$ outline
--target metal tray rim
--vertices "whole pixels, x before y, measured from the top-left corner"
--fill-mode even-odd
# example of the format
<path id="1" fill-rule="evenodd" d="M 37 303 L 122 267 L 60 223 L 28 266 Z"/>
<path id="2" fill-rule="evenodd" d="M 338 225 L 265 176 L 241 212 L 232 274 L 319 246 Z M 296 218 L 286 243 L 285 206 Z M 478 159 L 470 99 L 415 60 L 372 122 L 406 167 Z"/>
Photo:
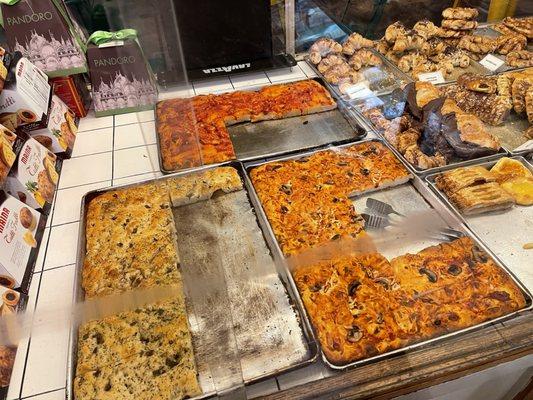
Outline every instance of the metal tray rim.
<path id="1" fill-rule="evenodd" d="M 501 321 L 506 320 L 533 309 L 533 298 L 530 292 L 498 258 L 488 249 L 484 243 L 480 241 L 476 235 L 470 230 L 452 213 L 450 216 L 456 220 L 457 225 L 461 227 L 464 234 L 472 238 L 485 251 L 493 258 L 497 265 L 510 275 L 514 282 L 520 287 L 529 303 L 529 306 L 500 317 L 469 327 L 406 346 L 395 350 L 364 359 L 341 365 L 334 364 L 328 360 L 319 343 L 322 359 L 325 364 L 332 369 L 337 370 L 344 370 L 395 356 L 400 353 L 416 349 L 437 341 L 467 333 Z M 249 176 L 249 171 L 254 167 L 272 162 L 279 161 L 301 157 L 319 152 L 320 150 L 316 150 L 295 155 L 284 157 L 276 157 L 272 159 L 257 161 L 245 164 L 246 178 L 250 185 L 254 200 L 257 201 L 256 210 L 262 214 L 264 220 L 265 228 L 275 239 L 274 233 L 264 210 Z M 415 176 L 414 181 L 403 183 L 413 185 L 423 198 L 429 202 L 427 196 L 434 196 L 433 201 L 445 208 L 444 204 L 434 194 L 419 176 Z M 276 238 L 276 248 L 280 253 L 283 259 L 285 258 Z M 383 143 L 383 139 L 368 139 L 359 143 L 363 143 L 369 141 L 375 141 Z M 425 194 L 416 186 L 417 181 L 422 188 L 424 188 Z M 287 271 L 292 283 L 293 281 L 291 271 Z M 305 315 L 309 321 L 309 317 L 304 305 Z M 303 305 L 299 292 L 297 292 L 300 301 Z M 311 324 L 314 331 L 314 324 Z M 328 150 L 327 147 L 322 150 Z M 350 145 L 358 143 L 351 143 Z"/>
<path id="2" fill-rule="evenodd" d="M 177 171 L 171 174 L 136 182 L 92 190 L 85 193 L 81 198 L 80 221 L 77 244 L 76 269 L 74 279 L 74 288 L 72 304 L 74 305 L 82 296 L 81 277 L 85 245 L 86 209 L 87 199 L 92 196 L 114 190 L 118 190 L 147 184 L 224 166 L 231 166 L 236 169 L 245 184 L 244 188 L 251 206 L 256 216 L 258 226 L 264 237 L 265 244 L 271 253 L 273 253 L 261 225 L 256 207 L 246 186 L 247 177 L 243 165 L 240 161 L 233 160 L 221 163 L 204 165 L 196 168 Z M 318 343 L 314 335 L 314 330 L 303 313 L 304 308 L 298 307 L 295 311 L 296 317 L 300 322 L 302 333 L 308 347 L 309 358 L 286 368 L 245 381 L 245 385 L 253 384 L 302 368 L 315 362 L 319 355 Z M 74 400 L 73 386 L 76 367 L 75 362 L 77 358 L 76 352 L 78 327 L 71 323 L 69 334 L 67 361 L 67 370 L 65 398 Z M 208 392 L 196 396 L 190 400 L 203 400 L 217 396 L 217 392 Z M 290 301 L 294 301 L 298 306 L 299 295 L 291 296 L 290 292 L 285 288 L 286 294 Z M 284 285 L 283 280 L 280 276 L 280 282 Z M 230 390 L 235 388 L 227 388 Z"/>

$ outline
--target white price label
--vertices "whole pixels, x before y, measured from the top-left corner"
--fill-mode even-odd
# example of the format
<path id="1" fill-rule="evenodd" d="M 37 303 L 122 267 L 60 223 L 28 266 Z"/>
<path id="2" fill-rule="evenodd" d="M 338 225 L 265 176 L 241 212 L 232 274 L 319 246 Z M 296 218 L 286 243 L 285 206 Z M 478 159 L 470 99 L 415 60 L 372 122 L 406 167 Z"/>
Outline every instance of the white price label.
<path id="1" fill-rule="evenodd" d="M 533 139 L 531 140 L 529 140 L 520 146 L 516 148 L 512 151 L 517 152 L 519 152 L 520 151 L 533 149 Z"/>
<path id="2" fill-rule="evenodd" d="M 367 83 L 365 82 L 360 82 L 347 88 L 346 93 L 350 98 L 351 99 L 365 98 L 366 97 L 374 96 L 374 92 L 369 89 Z"/>
<path id="3" fill-rule="evenodd" d="M 418 75 L 418 80 L 433 83 L 444 83 L 445 81 L 441 71 L 438 71 L 434 72 L 422 73 Z"/>
<path id="4" fill-rule="evenodd" d="M 505 64 L 505 61 L 491 54 L 487 54 L 483 59 L 479 61 L 479 63 L 489 70 L 493 72 L 500 68 L 501 66 Z"/>

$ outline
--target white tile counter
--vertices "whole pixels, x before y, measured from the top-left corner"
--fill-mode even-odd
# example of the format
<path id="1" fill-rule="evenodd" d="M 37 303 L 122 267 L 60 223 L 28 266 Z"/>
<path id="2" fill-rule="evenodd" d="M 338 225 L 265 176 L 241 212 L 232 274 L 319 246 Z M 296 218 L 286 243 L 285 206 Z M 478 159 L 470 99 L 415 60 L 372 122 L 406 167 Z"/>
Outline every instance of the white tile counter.
<path id="1" fill-rule="evenodd" d="M 80 122 L 80 129 L 72 158 L 64 162 L 55 200 L 41 247 L 30 291 L 29 309 L 54 308 L 71 302 L 76 258 L 81 198 L 87 191 L 110 186 L 136 182 L 160 176 L 156 145 L 154 118 L 152 111 L 110 117 L 96 118 L 91 114 Z M 31 398 L 37 400 L 65 400 L 66 369 L 68 346 L 68 332 L 42 332 L 36 329 L 32 337 L 22 342 L 19 346 L 8 396 L 8 400 Z M 243 89 L 315 76 L 310 68 L 302 65 L 292 68 L 234 76 L 193 83 L 194 94 L 220 92 Z M 249 397 L 270 393 L 327 376 L 333 373 L 321 364 L 317 364 L 252 386 L 248 390 Z"/>

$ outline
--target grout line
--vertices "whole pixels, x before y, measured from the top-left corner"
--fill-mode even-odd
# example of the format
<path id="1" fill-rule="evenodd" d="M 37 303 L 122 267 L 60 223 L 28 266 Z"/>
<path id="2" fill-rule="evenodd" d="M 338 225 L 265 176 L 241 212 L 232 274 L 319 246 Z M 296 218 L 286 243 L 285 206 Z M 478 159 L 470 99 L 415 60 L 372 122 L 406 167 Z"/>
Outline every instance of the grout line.
<path id="1" fill-rule="evenodd" d="M 70 222 L 59 223 L 51 226 L 50 228 L 61 227 L 65 225 L 66 225 L 78 222 L 80 221 L 78 218 L 77 220 L 69 221 Z M 81 202 L 81 199 L 80 200 Z"/>
<path id="2" fill-rule="evenodd" d="M 78 159 L 84 157 L 95 155 L 99 155 L 109 153 L 113 151 L 111 150 L 107 150 L 109 151 L 102 151 L 93 153 L 85 154 L 77 156 L 73 156 L 69 159 Z"/>
<path id="3" fill-rule="evenodd" d="M 140 125 L 148 123 L 155 123 L 155 121 L 153 118 L 152 120 L 142 121 L 133 122 L 129 123 L 116 125 L 114 128 L 126 127 L 127 126 L 132 125 L 136 125 L 134 124 Z"/>
<path id="4" fill-rule="evenodd" d="M 150 146 L 157 145 L 157 141 L 156 141 L 152 143 L 147 143 L 140 145 L 129 146 L 115 149 L 114 152 L 117 151 L 126 150 L 141 147 L 146 147 Z"/>
<path id="5" fill-rule="evenodd" d="M 70 189 L 78 187 L 91 185 L 105 182 L 110 181 L 110 179 L 107 179 L 98 181 L 86 183 L 65 187 L 59 188 L 58 191 Z"/>
<path id="6" fill-rule="evenodd" d="M 29 399 L 34 398 L 38 396 L 39 396 L 56 392 L 62 390 L 66 390 L 66 387 L 61 387 L 61 388 L 50 390 L 40 393 L 29 396 L 20 399 Z"/>
<path id="7" fill-rule="evenodd" d="M 62 268 L 68 267 L 76 265 L 76 262 L 72 263 L 70 263 L 63 265 L 52 267 L 47 269 L 43 269 L 42 273 L 46 272 L 59 269 Z"/>

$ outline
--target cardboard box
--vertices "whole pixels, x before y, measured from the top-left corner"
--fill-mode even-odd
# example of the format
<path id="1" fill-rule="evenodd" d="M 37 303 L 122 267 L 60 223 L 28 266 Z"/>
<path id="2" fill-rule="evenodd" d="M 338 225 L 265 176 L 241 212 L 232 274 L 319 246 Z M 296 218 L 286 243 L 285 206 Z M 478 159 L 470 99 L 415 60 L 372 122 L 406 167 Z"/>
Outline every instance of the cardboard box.
<path id="1" fill-rule="evenodd" d="M 17 135 L 2 125 L 0 123 L 0 185 L 4 182 L 16 159 L 16 149 Z"/>
<path id="2" fill-rule="evenodd" d="M 49 213 L 58 181 L 61 167 L 61 160 L 57 159 L 57 156 L 33 138 L 28 138 L 23 145 L 12 168 L 10 173 L 5 181 L 4 187 L 7 193 L 15 197 L 24 203 L 35 209 L 40 211 L 46 215 Z"/>
<path id="3" fill-rule="evenodd" d="M 97 117 L 102 116 L 140 111 L 153 109 L 157 98 L 157 89 L 150 69 L 136 40 L 129 39 L 122 42 L 114 43 L 110 47 L 108 43 L 99 46 L 89 45 L 87 52 L 90 72 L 95 113 Z"/>
<path id="4" fill-rule="evenodd" d="M 24 0 L 12 5 L 2 4 L 1 8 L 8 47 L 11 51 L 19 51 L 35 65 L 51 77 L 68 75 L 87 72 L 87 65 L 85 55 L 77 39 L 77 33 L 70 29 L 69 23 L 60 10 L 52 0 Z"/>
<path id="5" fill-rule="evenodd" d="M 49 79 L 53 88 L 53 92 L 72 110 L 77 117 L 82 118 L 86 116 L 90 107 L 91 101 L 91 96 L 83 75 L 80 74 Z"/>
<path id="6" fill-rule="evenodd" d="M 9 75 L 3 90 L 0 94 L 0 123 L 9 129 L 15 131 L 17 127 L 39 121 L 45 119 L 50 103 L 52 89 L 48 82 L 47 76 L 37 68 L 27 59 L 22 57 L 12 66 L 14 73 L 11 79 Z"/>
<path id="7" fill-rule="evenodd" d="M 43 120 L 22 126 L 22 130 L 55 154 L 60 155 L 64 158 L 69 158 L 72 152 L 76 138 L 79 123 L 79 119 L 55 93 L 51 98 L 50 107 L 46 116 Z"/>
<path id="8" fill-rule="evenodd" d="M 30 282 L 46 222 L 46 218 L 41 213 L 25 204 L 16 198 L 0 190 L 0 284 L 27 293 L 29 289 Z"/>

